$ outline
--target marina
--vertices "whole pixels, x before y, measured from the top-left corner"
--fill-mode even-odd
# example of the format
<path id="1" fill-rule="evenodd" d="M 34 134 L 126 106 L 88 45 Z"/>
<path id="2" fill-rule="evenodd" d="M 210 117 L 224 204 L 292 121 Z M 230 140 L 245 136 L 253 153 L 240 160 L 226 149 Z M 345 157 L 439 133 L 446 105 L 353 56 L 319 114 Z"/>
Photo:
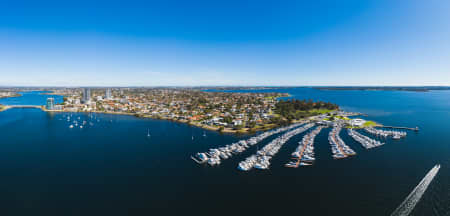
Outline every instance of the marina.
<path id="1" fill-rule="evenodd" d="M 306 166 L 313 165 L 311 164 L 315 161 L 314 154 L 314 140 L 317 134 L 321 133 L 320 132 L 323 128 L 323 126 L 318 126 L 318 127 L 303 137 L 302 141 L 298 143 L 300 144 L 299 145 L 296 149 L 291 155 L 293 161 L 288 162 L 285 166 L 285 167 L 296 168 L 300 166 Z"/>
<path id="2" fill-rule="evenodd" d="M 281 148 L 290 138 L 307 130 L 314 126 L 313 122 L 303 126 L 287 132 L 274 139 L 255 154 L 247 158 L 243 161 L 238 164 L 238 169 L 242 171 L 248 171 L 253 168 L 260 169 L 268 169 L 270 166 L 270 161 L 272 157 L 276 155 Z"/>
<path id="3" fill-rule="evenodd" d="M 284 127 L 265 132 L 258 135 L 245 140 L 241 140 L 237 142 L 221 147 L 217 148 L 212 148 L 207 152 L 201 152 L 194 155 L 196 156 L 191 156 L 192 159 L 198 163 L 206 163 L 212 166 L 220 164 L 222 160 L 229 159 L 234 154 L 242 153 L 250 147 L 255 145 L 261 141 L 272 135 L 280 133 L 300 126 L 305 123 L 296 123 L 289 126 Z"/>
<path id="4" fill-rule="evenodd" d="M 450 216 L 450 1 L 331 1 L 134 1 L 27 1 L 5 1 L 1 8 L 0 48 L 0 184 L 1 216 L 176 216 L 183 215 L 206 216 L 282 216 L 286 215 L 335 216 Z"/>
<path id="5" fill-rule="evenodd" d="M 205 163 L 211 166 L 219 165 L 224 160 L 231 158 L 232 156 L 243 152 L 252 146 L 272 135 L 288 131 L 274 139 L 260 150 L 245 159 L 238 164 L 238 169 L 242 171 L 247 171 L 254 168 L 259 169 L 268 169 L 270 166 L 270 160 L 292 136 L 303 132 L 313 127 L 315 123 L 298 123 L 284 127 L 265 132 L 253 137 L 220 147 L 212 148 L 207 152 L 199 152 L 190 158 L 200 165 Z M 316 136 L 325 126 L 318 124 L 319 126 L 303 137 L 295 151 L 291 153 L 291 161 L 285 164 L 284 167 L 297 168 L 300 166 L 309 166 L 313 164 L 315 160 L 314 149 L 314 140 Z M 329 134 L 328 139 L 331 149 L 333 159 L 341 159 L 356 155 L 356 152 L 347 145 L 345 143 L 339 135 L 342 129 L 346 124 L 342 121 L 338 121 L 333 124 L 333 128 Z M 369 149 L 384 145 L 382 142 L 364 135 L 351 128 L 347 129 L 348 135 L 361 144 L 364 148 Z M 391 139 L 401 139 L 407 135 L 405 131 L 385 130 L 377 129 L 373 127 L 365 127 L 364 130 L 369 133 L 381 138 L 393 137 Z"/>
<path id="6" fill-rule="evenodd" d="M 355 130 L 351 129 L 348 129 L 347 131 L 349 136 L 350 136 L 355 140 L 361 144 L 364 148 L 369 149 L 381 146 L 382 145 L 384 145 L 385 144 L 380 142 L 380 141 L 372 139 L 366 136 L 361 134 Z"/>
<path id="7" fill-rule="evenodd" d="M 389 215 L 397 208 L 431 168 L 437 164 L 441 164 L 441 168 L 410 215 L 448 215 L 449 153 L 448 143 L 450 126 L 441 122 L 450 122 L 450 116 L 435 111 L 425 112 L 423 110 L 449 110 L 449 93 L 439 97 L 413 97 L 409 94 L 402 96 L 395 92 L 339 92 L 330 96 L 325 92 L 301 88 L 290 90 L 292 95 L 309 95 L 326 100 L 336 98 L 336 102 L 369 113 L 370 120 L 389 125 L 420 125 L 420 133 L 408 132 L 407 139 L 396 141 L 389 138 L 384 140 L 358 129 L 360 133 L 391 145 L 363 153 L 364 148 L 341 131 L 340 137 L 361 156 L 350 160 L 335 160 L 329 156 L 330 148 L 327 137 L 332 128 L 325 128 L 315 137 L 314 144 L 315 161 L 312 166 L 290 169 L 285 167 L 303 134 L 291 138 L 271 161 L 270 170 L 242 172 L 236 169 L 238 163 L 256 152 L 256 146 L 262 147 L 280 134 L 274 134 L 253 147 L 222 162 L 219 166 L 211 167 L 205 163 L 199 164 L 189 158 L 196 153 L 238 142 L 243 138 L 238 136 L 206 131 L 207 137 L 202 138 L 203 129 L 168 121 L 137 118 L 133 116 L 94 113 L 89 121 L 86 113 L 48 113 L 38 109 L 11 109 L 1 112 L 2 146 L 1 156 L 4 174 L 2 191 L 6 211 L 30 215 L 38 211 L 47 211 L 57 204 L 62 208 L 76 211 L 76 215 L 89 215 L 88 211 L 101 212 L 111 215 L 127 214 L 130 206 L 143 209 L 142 214 L 167 214 L 167 210 L 158 212 L 158 207 L 173 203 L 187 213 L 204 215 L 216 211 L 216 207 L 224 208 L 222 215 L 235 213 L 236 209 L 229 208 L 229 200 L 247 204 L 240 213 L 247 214 L 299 214 L 298 210 L 287 209 L 302 202 L 302 214 L 315 215 L 329 215 L 331 210 L 322 208 L 324 203 L 337 215 Z M 26 211 L 25 203 L 32 203 L 43 194 L 49 194 L 48 198 Z M 121 190 L 121 197 L 102 193 L 93 196 L 92 191 Z M 75 119 L 79 124 L 85 120 L 89 123 L 82 130 L 77 127 L 68 129 Z M 13 191 L 22 194 L 23 201 L 10 201 Z M 274 194 L 284 193 L 286 199 L 281 199 L 277 196 L 263 196 L 267 193 Z M 416 114 L 400 114 L 399 110 L 413 109 Z M 374 103 L 384 98 L 401 98 L 394 101 Z M 388 115 L 378 115 L 370 109 L 394 114 Z M 79 205 L 73 206 L 72 197 L 78 197 Z M 269 204 L 265 209 L 250 207 Z M 403 130 L 376 127 L 383 130 Z M 61 193 L 67 194 L 68 198 L 60 197 Z M 219 194 L 212 199 L 211 193 Z M 150 129 L 151 138 L 146 137 Z M 335 194 L 330 197 L 322 194 Z M 34 182 L 26 180 L 25 175 Z M 347 205 L 350 199 L 353 205 Z M 59 159 L 58 164 L 52 159 Z"/>
<path id="8" fill-rule="evenodd" d="M 339 134 L 342 129 L 342 125 L 336 124 L 333 128 L 331 132 L 329 134 L 328 138 L 331 148 L 332 153 L 332 157 L 335 159 L 339 159 L 346 158 L 346 157 L 356 155 L 356 154 L 357 153 L 344 143 L 344 141 L 340 138 Z"/>

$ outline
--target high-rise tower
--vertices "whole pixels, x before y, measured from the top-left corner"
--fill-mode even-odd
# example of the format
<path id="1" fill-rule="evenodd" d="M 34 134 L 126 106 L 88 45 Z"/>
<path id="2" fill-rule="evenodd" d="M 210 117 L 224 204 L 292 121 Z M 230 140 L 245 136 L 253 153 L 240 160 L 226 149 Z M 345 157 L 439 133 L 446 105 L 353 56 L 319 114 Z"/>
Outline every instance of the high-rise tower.
<path id="1" fill-rule="evenodd" d="M 46 105 L 46 109 L 49 110 L 53 110 L 54 108 L 54 98 L 47 98 Z"/>
<path id="2" fill-rule="evenodd" d="M 91 95 L 90 95 L 91 93 L 89 88 L 84 88 L 83 91 L 83 95 L 82 102 L 85 103 L 89 102 L 91 99 Z"/>

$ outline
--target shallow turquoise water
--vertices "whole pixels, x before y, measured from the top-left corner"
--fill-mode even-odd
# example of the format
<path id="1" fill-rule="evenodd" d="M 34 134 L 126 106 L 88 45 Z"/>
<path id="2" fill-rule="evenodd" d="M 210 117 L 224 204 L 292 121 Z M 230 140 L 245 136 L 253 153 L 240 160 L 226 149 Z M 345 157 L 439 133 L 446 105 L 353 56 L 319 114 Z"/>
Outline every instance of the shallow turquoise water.
<path id="1" fill-rule="evenodd" d="M 46 113 L 36 109 L 11 109 L 0 113 L 0 199 L 4 215 L 168 215 L 196 213 L 200 215 L 259 214 L 362 215 L 389 215 L 437 162 L 442 168 L 415 209 L 412 215 L 449 215 L 450 209 L 450 91 L 418 92 L 372 91 L 322 91 L 305 88 L 278 90 L 291 93 L 295 98 L 318 99 L 338 103 L 343 109 L 367 113 L 367 118 L 387 125 L 420 127 L 420 133 L 409 132 L 406 138 L 398 141 L 388 140 L 385 146 L 367 151 L 349 137 L 343 131 L 341 135 L 345 142 L 359 154 L 354 157 L 343 160 L 333 160 L 327 139 L 328 129 L 318 135 L 315 142 L 317 161 L 313 167 L 290 169 L 283 167 L 303 134 L 296 136 L 289 141 L 273 159 L 271 169 L 267 171 L 240 172 L 236 169 L 237 163 L 257 150 L 254 148 L 223 162 L 219 167 L 200 166 L 189 159 L 190 155 L 214 146 L 221 146 L 245 138 L 206 131 L 207 136 L 203 137 L 203 130 L 174 122 L 136 118 L 132 116 L 76 113 Z M 45 103 L 45 97 L 28 102 L 26 97 L 22 97 L 22 101 L 14 103 L 36 105 Z M 84 128 L 68 128 L 74 120 L 80 122 L 86 121 Z M 147 138 L 147 129 L 152 134 Z M 259 145 L 265 145 L 269 139 Z"/>

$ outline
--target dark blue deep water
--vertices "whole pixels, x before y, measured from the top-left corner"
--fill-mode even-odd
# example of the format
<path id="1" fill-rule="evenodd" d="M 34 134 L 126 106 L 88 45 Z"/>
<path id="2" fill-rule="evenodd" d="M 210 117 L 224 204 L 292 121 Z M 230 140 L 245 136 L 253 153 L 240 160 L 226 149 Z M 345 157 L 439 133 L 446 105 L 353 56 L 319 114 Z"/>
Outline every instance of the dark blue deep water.
<path id="1" fill-rule="evenodd" d="M 315 151 L 317 160 L 314 166 L 295 169 L 283 167 L 303 134 L 293 137 L 272 160 L 271 169 L 267 171 L 253 170 L 249 172 L 241 172 L 236 169 L 237 163 L 257 150 L 253 148 L 224 162 L 219 167 L 209 167 L 196 164 L 189 157 L 196 152 L 205 151 L 211 147 L 224 145 L 246 137 L 221 134 L 207 130 L 205 138 L 201 129 L 174 122 L 138 118 L 131 116 L 77 113 L 47 113 L 38 109 L 14 108 L 0 113 L 0 208 L 3 215 L 231 215 L 389 215 L 404 199 L 434 165 L 439 163 L 443 166 L 414 210 L 412 215 L 450 215 L 450 91 L 414 92 L 380 91 L 322 91 L 306 88 L 295 88 L 269 91 L 289 92 L 294 98 L 330 101 L 339 104 L 343 109 L 369 114 L 366 118 L 388 125 L 413 127 L 420 126 L 419 133 L 409 132 L 406 138 L 398 141 L 388 140 L 386 146 L 366 151 L 343 131 L 341 135 L 345 142 L 359 154 L 354 157 L 343 160 L 333 160 L 327 139 L 328 129 L 322 131 L 316 138 Z M 46 97 L 35 96 L 39 93 L 30 93 L 28 97 L 12 99 L 0 99 L 0 104 L 44 104 Z M 74 120 L 80 123 L 86 121 L 84 128 L 68 128 Z M 146 137 L 148 129 L 152 137 Z M 265 145 L 269 139 L 259 145 Z"/>

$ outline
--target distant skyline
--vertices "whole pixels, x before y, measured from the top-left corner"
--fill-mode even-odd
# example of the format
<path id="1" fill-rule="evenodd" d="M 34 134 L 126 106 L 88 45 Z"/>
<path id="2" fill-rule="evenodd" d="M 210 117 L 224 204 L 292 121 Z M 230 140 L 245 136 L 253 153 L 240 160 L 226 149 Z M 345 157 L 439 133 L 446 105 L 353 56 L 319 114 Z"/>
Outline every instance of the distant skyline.
<path id="1" fill-rule="evenodd" d="M 434 0 L 428 1 L 390 1 L 386 0 L 350 1 L 237 1 L 182 1 L 168 0 L 159 2 L 147 1 L 78 1 L 71 3 L 64 1 L 14 1 L 0 6 L 0 86 L 245 86 L 450 86 L 450 2 Z"/>

